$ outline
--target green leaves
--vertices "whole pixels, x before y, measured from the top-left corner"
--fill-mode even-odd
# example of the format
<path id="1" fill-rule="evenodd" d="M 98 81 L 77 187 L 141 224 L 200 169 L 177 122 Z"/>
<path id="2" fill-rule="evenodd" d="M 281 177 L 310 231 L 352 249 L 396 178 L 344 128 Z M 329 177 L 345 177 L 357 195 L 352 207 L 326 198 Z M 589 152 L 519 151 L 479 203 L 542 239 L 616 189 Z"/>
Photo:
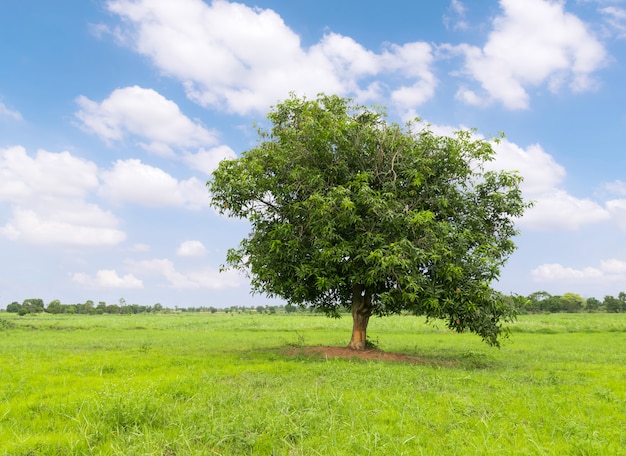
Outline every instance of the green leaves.
<path id="1" fill-rule="evenodd" d="M 515 247 L 511 239 L 516 233 L 513 221 L 528 207 L 519 190 L 520 176 L 509 172 L 484 172 L 483 163 L 495 157 L 489 141 L 475 140 L 472 131 L 460 131 L 454 137 L 437 136 L 420 123 L 403 127 L 387 123 L 383 114 L 339 97 L 320 95 L 315 101 L 293 97 L 276 106 L 268 116 L 273 128 L 260 132 L 261 143 L 235 160 L 223 161 L 208 184 L 214 207 L 221 213 L 250 220 L 252 234 L 227 255 L 227 264 L 250 273 L 254 291 L 282 297 L 292 303 L 312 305 L 334 315 L 340 306 L 350 306 L 354 284 L 371 298 L 373 314 L 384 315 L 407 310 L 430 317 L 445 318 L 451 328 L 476 332 L 489 343 L 496 344 L 502 331 L 500 323 L 511 317 L 508 307 L 488 285 Z"/>

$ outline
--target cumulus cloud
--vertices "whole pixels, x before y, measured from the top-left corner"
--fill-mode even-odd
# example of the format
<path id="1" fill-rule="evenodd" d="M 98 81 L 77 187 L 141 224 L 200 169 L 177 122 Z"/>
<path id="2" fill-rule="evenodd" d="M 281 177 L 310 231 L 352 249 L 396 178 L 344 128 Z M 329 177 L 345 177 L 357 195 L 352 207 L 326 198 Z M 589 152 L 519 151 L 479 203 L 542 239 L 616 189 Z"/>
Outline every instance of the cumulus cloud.
<path id="1" fill-rule="evenodd" d="M 77 99 L 80 110 L 75 114 L 83 129 L 98 136 L 106 142 L 120 141 L 128 137 L 137 137 L 139 145 L 146 150 L 159 155 L 168 156 L 174 155 L 176 149 L 198 148 L 215 144 L 216 140 L 216 133 L 207 129 L 198 122 L 194 122 L 182 113 L 177 104 L 151 89 L 133 86 L 114 90 L 107 99 L 99 103 L 82 96 Z"/>
<path id="2" fill-rule="evenodd" d="M 58 206 L 47 210 L 38 207 L 38 210 L 14 208 L 12 215 L 7 224 L 0 228 L 0 233 L 11 240 L 35 244 L 60 244 L 76 246 L 109 246 L 116 245 L 124 241 L 126 237 L 125 233 L 115 228 L 118 223 L 117 219 L 110 213 L 103 210 L 94 205 L 81 203 L 68 207 L 63 208 Z"/>
<path id="3" fill-rule="evenodd" d="M 205 183 L 194 177 L 186 180 L 178 180 L 159 168 L 142 163 L 139 159 L 117 160 L 111 169 L 101 173 L 103 184 L 99 190 L 99 194 L 106 199 L 119 203 L 133 203 L 151 207 L 163 207 L 170 206 L 191 209 L 200 209 L 209 206 L 210 201 L 206 190 Z"/>
<path id="4" fill-rule="evenodd" d="M 187 241 L 184 241 L 179 247 L 176 252 L 178 256 L 187 257 L 201 257 L 206 255 L 207 251 L 205 247 L 202 242 L 195 240 L 191 240 Z"/>
<path id="5" fill-rule="evenodd" d="M 98 187 L 97 166 L 92 162 L 73 156 L 68 152 L 55 153 L 39 150 L 34 157 L 29 156 L 24 148 L 19 146 L 0 150 L 0 201 L 19 202 L 35 199 L 65 197 L 83 198 L 89 192 Z"/>
<path id="6" fill-rule="evenodd" d="M 183 272 L 179 272 L 172 261 L 168 259 L 155 259 L 129 263 L 132 269 L 140 273 L 163 278 L 168 282 L 170 287 L 176 289 L 213 289 L 213 290 L 239 287 L 242 283 L 242 278 L 240 274 L 234 271 L 226 271 L 222 273 L 212 268 L 208 267 L 204 269 Z"/>
<path id="7" fill-rule="evenodd" d="M 567 267 L 557 263 L 545 264 L 539 266 L 531 271 L 533 281 L 541 283 L 559 282 L 564 283 L 575 282 L 579 285 L 586 282 L 595 283 L 599 282 L 604 283 L 623 282 L 626 278 L 626 262 L 616 259 L 602 260 L 599 267 L 589 267 L 578 269 Z"/>
<path id="8" fill-rule="evenodd" d="M 107 246 L 119 244 L 126 238 L 125 233 L 117 229 L 119 222 L 112 213 L 86 201 L 87 196 L 98 187 L 97 167 L 94 163 L 72 156 L 69 152 L 53 153 L 41 150 L 33 157 L 29 156 L 24 148 L 19 146 L 0 150 L 0 201 L 11 204 L 11 216 L 5 225 L 0 227 L 0 234 L 12 240 L 36 244 L 59 244 L 83 246 Z"/>
<path id="9" fill-rule="evenodd" d="M 94 288 L 117 289 L 140 289 L 144 287 L 142 280 L 138 279 L 132 274 L 127 274 L 120 277 L 115 270 L 98 270 L 94 278 L 84 273 L 72 273 L 72 279 L 73 281 L 87 287 Z"/>
<path id="10" fill-rule="evenodd" d="M 228 146 L 223 145 L 209 149 L 201 149 L 196 153 L 188 153 L 184 155 L 183 160 L 190 168 L 198 170 L 208 175 L 210 175 L 218 166 L 221 161 L 227 159 L 234 159 L 237 157 L 234 151 Z"/>
<path id="11" fill-rule="evenodd" d="M 520 187 L 526 201 L 533 201 L 533 207 L 527 210 L 518 223 L 521 228 L 543 231 L 576 230 L 586 225 L 604 222 L 614 219 L 620 221 L 626 226 L 626 200 L 616 200 L 603 203 L 587 198 L 579 198 L 569 193 L 562 187 L 567 171 L 537 143 L 524 148 L 506 139 L 491 143 L 496 154 L 494 160 L 485 164 L 487 170 L 517 171 L 524 179 Z M 453 136 L 457 130 L 468 130 L 462 126 L 457 128 L 445 125 L 430 125 L 429 128 L 438 135 Z M 616 193 L 622 190 L 621 180 L 605 185 L 605 189 L 612 188 Z M 473 133 L 475 139 L 485 139 L 480 133 Z"/>
<path id="12" fill-rule="evenodd" d="M 520 222 L 521 226 L 541 230 L 551 231 L 566 230 L 575 230 L 585 225 L 608 221 L 612 217 L 610 211 L 598 203 L 588 198 L 577 198 L 562 190 L 557 189 L 537 195 L 534 207 L 527 212 Z"/>
<path id="13" fill-rule="evenodd" d="M 489 164 L 490 167 L 502 169 L 510 169 L 519 171 L 524 178 L 522 189 L 530 196 L 536 196 L 542 193 L 551 191 L 561 183 L 566 175 L 565 169 L 559 164 L 554 159 L 550 154 L 546 153 L 539 144 L 534 144 L 529 146 L 525 149 L 514 143 L 505 139 L 494 145 L 497 155 L 495 160 Z"/>
<path id="14" fill-rule="evenodd" d="M 15 120 L 22 120 L 22 118 L 21 114 L 17 111 L 11 109 L 1 102 L 0 103 L 0 119 L 5 118 L 7 118 Z"/>
<path id="15" fill-rule="evenodd" d="M 408 104 L 411 108 L 433 97 L 436 80 L 430 68 L 432 59 L 431 46 L 425 43 L 410 43 L 400 46 L 391 44 L 379 54 L 367 49 L 351 38 L 335 33 L 327 33 L 319 42 L 308 48 L 303 47 L 297 34 L 287 26 L 279 15 L 270 9 L 253 8 L 239 3 L 216 0 L 208 4 L 200 0 L 180 0 L 174 3 L 143 0 L 109 0 L 107 8 L 122 19 L 122 41 L 149 58 L 164 73 L 181 81 L 189 98 L 202 105 L 220 108 L 241 114 L 253 111 L 265 111 L 269 106 L 286 97 L 290 91 L 311 96 L 321 92 L 372 97 L 389 95 L 405 109 Z M 399 79 L 399 91 L 394 95 L 385 84 L 378 84 L 371 79 L 387 74 Z"/>
<path id="16" fill-rule="evenodd" d="M 493 20 L 493 28 L 483 48 L 465 44 L 454 46 L 442 46 L 442 49 L 462 53 L 465 57 L 463 73 L 480 84 L 483 94 L 479 95 L 476 91 L 465 87 L 457 92 L 457 99 L 477 105 L 495 101 L 502 103 L 507 109 L 524 109 L 529 107 L 528 88 L 545 86 L 551 91 L 556 92 L 566 85 L 574 92 L 586 91 L 594 88 L 596 84 L 592 76 L 594 72 L 607 62 L 607 52 L 579 18 L 564 10 L 564 2 L 541 0 L 529 0 L 522 2 L 515 0 L 499 0 L 503 12 Z"/>
<path id="17" fill-rule="evenodd" d="M 528 210 L 519 223 L 522 227 L 537 230 L 574 230 L 588 224 L 598 223 L 609 220 L 612 216 L 609 210 L 599 203 L 588 198 L 578 198 L 568 193 L 562 186 L 566 173 L 565 169 L 559 164 L 537 144 L 531 145 L 525 149 L 507 140 L 494 145 L 497 155 L 496 160 L 490 163 L 489 167 L 495 169 L 516 170 L 525 178 L 521 186 L 525 198 L 534 202 L 534 207 Z"/>

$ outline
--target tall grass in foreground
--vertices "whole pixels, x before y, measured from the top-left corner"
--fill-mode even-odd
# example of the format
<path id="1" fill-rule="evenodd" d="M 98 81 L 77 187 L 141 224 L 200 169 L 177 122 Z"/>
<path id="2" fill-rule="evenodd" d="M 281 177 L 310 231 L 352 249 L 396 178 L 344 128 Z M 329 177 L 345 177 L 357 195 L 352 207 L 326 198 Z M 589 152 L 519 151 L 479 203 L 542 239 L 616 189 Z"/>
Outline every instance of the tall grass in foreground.
<path id="1" fill-rule="evenodd" d="M 512 336 L 500 350 L 487 347 L 474 335 L 458 335 L 424 323 L 420 317 L 393 317 L 371 320 L 370 335 L 382 349 L 419 356 L 426 364 L 404 364 L 288 355 L 286 350 L 309 345 L 347 345 L 351 321 L 304 315 L 237 315 L 35 316 L 19 317 L 0 313 L 0 455 L 249 455 L 403 455 L 479 454 L 484 455 L 613 455 L 626 454 L 626 314 L 524 315 L 512 328 Z"/>

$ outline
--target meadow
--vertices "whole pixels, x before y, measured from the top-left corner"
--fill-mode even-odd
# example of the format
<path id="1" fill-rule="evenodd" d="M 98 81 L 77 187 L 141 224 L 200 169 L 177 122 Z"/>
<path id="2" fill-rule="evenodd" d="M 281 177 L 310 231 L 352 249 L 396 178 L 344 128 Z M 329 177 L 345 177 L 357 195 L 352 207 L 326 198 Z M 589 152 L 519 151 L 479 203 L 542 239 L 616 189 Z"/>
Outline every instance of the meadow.
<path id="1" fill-rule="evenodd" d="M 500 350 L 486 345 L 475 335 L 451 333 L 441 325 L 426 324 L 421 317 L 396 316 L 370 320 L 369 336 L 382 350 L 415 356 L 419 363 L 330 358 L 306 354 L 306 347 L 320 345 L 346 346 L 350 336 L 351 318 L 336 320 L 317 315 L 148 314 L 138 315 L 43 315 L 21 316 L 0 312 L 0 455 L 506 455 L 626 455 L 626 314 L 558 314 L 521 316 Z"/>

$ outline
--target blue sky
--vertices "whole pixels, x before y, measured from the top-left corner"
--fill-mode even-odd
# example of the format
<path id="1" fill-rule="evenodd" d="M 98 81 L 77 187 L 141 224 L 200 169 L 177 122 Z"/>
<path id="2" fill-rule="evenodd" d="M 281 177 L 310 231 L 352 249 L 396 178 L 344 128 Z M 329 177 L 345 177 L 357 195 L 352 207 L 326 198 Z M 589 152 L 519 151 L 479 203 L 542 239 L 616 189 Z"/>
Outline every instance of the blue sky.
<path id="1" fill-rule="evenodd" d="M 184 0 L 119 0 L 57 1 L 0 2 L 0 306 L 33 297 L 70 303 L 88 300 L 176 306 L 264 305 L 263 296 L 250 296 L 247 280 L 234 272 L 218 273 L 227 249 L 247 234 L 247 222 L 224 218 L 212 211 L 204 184 L 220 159 L 231 158 L 256 144 L 255 122 L 263 122 L 267 109 L 293 91 L 301 95 L 333 93 L 387 106 L 391 120 L 400 122 L 418 115 L 442 135 L 460 128 L 476 127 L 480 135 L 507 134 L 493 166 L 518 170 L 525 176 L 524 195 L 537 203 L 517 224 L 522 234 L 496 288 L 525 295 L 542 289 L 556 295 L 569 291 L 600 298 L 626 289 L 626 0 L 530 0 L 411 2 L 261 0 L 256 2 Z"/>

